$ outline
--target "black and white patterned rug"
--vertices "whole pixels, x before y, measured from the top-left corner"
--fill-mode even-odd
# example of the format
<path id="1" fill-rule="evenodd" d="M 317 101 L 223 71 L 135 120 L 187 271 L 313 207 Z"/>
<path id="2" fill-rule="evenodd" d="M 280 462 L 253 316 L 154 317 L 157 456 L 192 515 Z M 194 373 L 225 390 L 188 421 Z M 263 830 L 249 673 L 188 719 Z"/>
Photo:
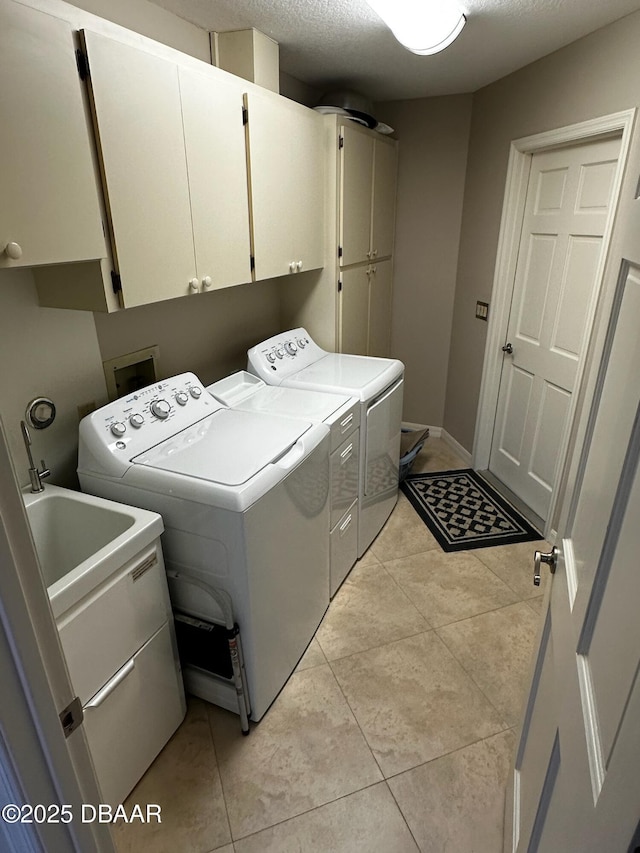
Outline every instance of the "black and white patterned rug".
<path id="1" fill-rule="evenodd" d="M 401 489 L 443 549 L 448 552 L 530 541 L 541 539 L 541 534 L 527 522 L 525 518 L 472 469 L 465 469 L 445 472 L 410 475 L 401 484 Z"/>

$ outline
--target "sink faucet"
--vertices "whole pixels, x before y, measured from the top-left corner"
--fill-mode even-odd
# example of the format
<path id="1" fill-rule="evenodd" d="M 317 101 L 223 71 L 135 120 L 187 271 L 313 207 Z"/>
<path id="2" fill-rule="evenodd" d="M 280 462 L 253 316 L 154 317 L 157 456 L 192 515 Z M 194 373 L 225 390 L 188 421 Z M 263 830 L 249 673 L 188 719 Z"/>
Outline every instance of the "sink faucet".
<path id="1" fill-rule="evenodd" d="M 31 492 L 36 493 L 41 492 L 45 489 L 42 480 L 50 475 L 50 470 L 46 468 L 44 460 L 41 460 L 42 469 L 39 471 L 33 460 L 31 450 L 31 438 L 25 421 L 21 420 L 20 424 L 27 454 L 30 466 L 29 469 L 29 474 L 31 485 Z"/>

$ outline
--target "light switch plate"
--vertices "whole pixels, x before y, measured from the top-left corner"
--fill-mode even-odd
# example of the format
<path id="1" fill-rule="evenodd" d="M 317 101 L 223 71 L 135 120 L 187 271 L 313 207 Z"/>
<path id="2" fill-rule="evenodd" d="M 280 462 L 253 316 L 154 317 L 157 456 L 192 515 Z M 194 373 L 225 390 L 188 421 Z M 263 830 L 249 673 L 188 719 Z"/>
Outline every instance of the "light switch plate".
<path id="1" fill-rule="evenodd" d="M 480 301 L 476 301 L 476 308 L 475 317 L 479 319 L 487 321 L 488 317 L 489 303 Z"/>

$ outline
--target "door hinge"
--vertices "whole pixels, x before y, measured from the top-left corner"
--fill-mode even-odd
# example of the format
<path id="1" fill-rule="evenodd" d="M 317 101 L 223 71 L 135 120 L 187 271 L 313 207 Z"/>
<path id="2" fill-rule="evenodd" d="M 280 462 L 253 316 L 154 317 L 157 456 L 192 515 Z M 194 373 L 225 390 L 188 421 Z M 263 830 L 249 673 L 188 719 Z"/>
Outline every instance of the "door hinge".
<path id="1" fill-rule="evenodd" d="M 342 290 L 343 285 L 342 280 L 338 279 L 338 292 L 341 292 Z"/>
<path id="2" fill-rule="evenodd" d="M 250 270 L 253 272 L 255 269 L 255 259 L 253 255 L 250 255 Z"/>
<path id="3" fill-rule="evenodd" d="M 338 258 L 342 258 L 343 254 L 343 250 L 342 246 L 338 246 Z"/>
<path id="4" fill-rule="evenodd" d="M 80 49 L 76 49 L 76 61 L 79 74 L 82 81 L 84 81 L 90 76 L 90 72 L 88 58 L 86 54 Z"/>
<path id="5" fill-rule="evenodd" d="M 344 139 L 343 135 L 340 135 L 338 141 L 338 148 L 339 150 L 343 148 L 344 146 Z"/>
<path id="6" fill-rule="evenodd" d="M 242 119 L 243 125 L 247 125 L 248 123 L 248 111 L 247 107 L 243 105 L 242 110 Z"/>
<path id="7" fill-rule="evenodd" d="M 84 716 L 82 704 L 79 697 L 75 697 L 68 706 L 67 706 L 60 712 L 59 717 L 66 739 L 82 724 Z"/>
<path id="8" fill-rule="evenodd" d="M 122 292 L 121 276 L 114 271 L 111 271 L 112 286 L 114 294 L 118 294 L 118 293 Z"/>

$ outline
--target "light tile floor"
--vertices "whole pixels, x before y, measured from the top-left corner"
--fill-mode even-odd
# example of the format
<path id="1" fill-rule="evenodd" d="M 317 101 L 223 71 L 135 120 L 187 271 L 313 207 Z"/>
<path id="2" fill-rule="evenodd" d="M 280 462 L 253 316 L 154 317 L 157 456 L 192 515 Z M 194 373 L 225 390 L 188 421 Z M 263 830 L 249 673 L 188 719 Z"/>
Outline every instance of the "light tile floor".
<path id="1" fill-rule="evenodd" d="M 541 592 L 532 585 L 532 553 L 543 542 L 444 554 L 402 494 L 396 508 L 377 539 L 343 584 L 297 669 L 263 720 L 242 738 L 236 716 L 190 696 L 186 719 L 126 802 L 162 805 L 162 825 L 116 825 L 114 835 L 119 853 L 410 853 L 501 853 L 504 791 L 540 616 Z M 428 439 L 411 473 L 466 467 L 440 439 Z"/>

